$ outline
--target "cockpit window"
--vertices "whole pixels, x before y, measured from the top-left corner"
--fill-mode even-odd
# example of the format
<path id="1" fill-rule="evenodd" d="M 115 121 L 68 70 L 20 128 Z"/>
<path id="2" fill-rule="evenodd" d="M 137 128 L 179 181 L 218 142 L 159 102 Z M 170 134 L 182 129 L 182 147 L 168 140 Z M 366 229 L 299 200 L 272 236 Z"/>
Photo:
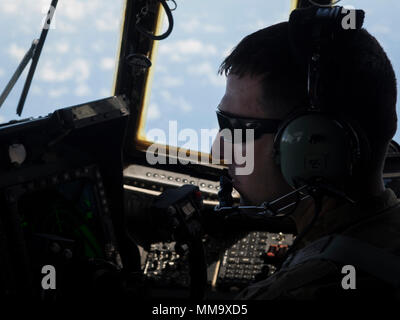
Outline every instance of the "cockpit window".
<path id="1" fill-rule="evenodd" d="M 288 19 L 291 7 L 298 1 L 265 1 L 253 0 L 245 2 L 241 1 L 222 0 L 218 1 L 177 1 L 178 7 L 174 12 L 175 26 L 171 36 L 158 44 L 158 52 L 153 62 L 151 83 L 147 85 L 146 101 L 139 138 L 144 140 L 155 141 L 165 144 L 208 153 L 212 139 L 205 140 L 200 131 L 204 130 L 216 134 L 217 123 L 214 111 L 224 93 L 225 77 L 217 75 L 218 67 L 223 59 L 244 36 L 266 26 Z M 366 10 L 366 28 L 380 41 L 394 65 L 395 71 L 400 69 L 400 39 L 397 30 L 396 20 L 400 5 L 397 0 L 343 0 L 336 5 L 348 5 Z M 400 141 L 400 134 L 396 133 L 395 140 Z"/>
<path id="2" fill-rule="evenodd" d="M 125 0 L 70 0 L 59 1 L 55 13 L 23 111 L 22 118 L 42 116 L 60 108 L 82 103 L 107 97 L 113 94 L 114 74 L 119 47 L 121 24 Z M 0 0 L 0 35 L 1 39 L 0 62 L 0 92 L 4 89 L 9 80 L 31 45 L 33 40 L 39 38 L 51 1 L 47 0 Z M 17 118 L 16 109 L 30 64 L 29 64 L 0 110 L 0 122 L 8 121 Z"/>
<path id="3" fill-rule="evenodd" d="M 177 9 L 172 12 L 175 20 L 174 30 L 168 38 L 158 43 L 158 50 L 152 66 L 153 75 L 151 83 L 147 85 L 147 104 L 143 115 L 141 131 L 138 135 L 141 139 L 163 143 L 172 146 L 209 153 L 212 141 L 217 132 L 216 108 L 225 91 L 225 77 L 217 74 L 218 68 L 223 59 L 244 36 L 269 25 L 288 19 L 290 13 L 291 1 L 268 1 L 260 0 L 242 1 L 222 0 L 214 1 L 176 1 Z M 164 30 L 167 22 L 165 17 Z"/>

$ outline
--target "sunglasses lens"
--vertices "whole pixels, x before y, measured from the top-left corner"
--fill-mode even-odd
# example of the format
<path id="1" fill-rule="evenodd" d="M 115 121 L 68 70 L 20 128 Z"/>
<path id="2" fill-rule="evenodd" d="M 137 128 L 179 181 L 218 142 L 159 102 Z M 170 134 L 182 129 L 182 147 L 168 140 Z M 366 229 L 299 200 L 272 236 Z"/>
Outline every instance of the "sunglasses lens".
<path id="1" fill-rule="evenodd" d="M 217 116 L 220 129 L 220 130 L 225 129 L 233 129 L 233 127 L 231 123 L 231 119 L 225 116 L 220 113 L 217 112 Z"/>
<path id="2" fill-rule="evenodd" d="M 217 116 L 220 129 L 220 134 L 225 141 L 232 143 L 246 143 L 246 131 L 248 136 L 259 137 L 257 130 L 249 129 L 253 130 L 254 135 L 248 135 L 249 127 L 244 124 L 240 123 L 238 119 L 228 117 L 218 112 L 217 111 Z"/>

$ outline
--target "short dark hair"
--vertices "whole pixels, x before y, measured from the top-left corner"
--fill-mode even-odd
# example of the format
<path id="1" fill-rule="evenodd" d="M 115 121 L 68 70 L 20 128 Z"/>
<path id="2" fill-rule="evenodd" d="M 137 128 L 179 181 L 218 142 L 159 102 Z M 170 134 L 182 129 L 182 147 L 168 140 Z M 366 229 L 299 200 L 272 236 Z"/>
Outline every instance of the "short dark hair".
<path id="1" fill-rule="evenodd" d="M 321 70 L 320 99 L 324 107 L 344 115 L 352 120 L 357 122 L 364 131 L 369 141 L 376 165 L 382 164 L 387 145 L 394 135 L 397 128 L 396 102 L 397 96 L 396 78 L 392 65 L 385 52 L 376 39 L 363 28 L 353 34 L 351 38 L 344 38 L 341 43 L 335 45 L 327 65 Z M 224 60 L 219 69 L 220 74 L 234 74 L 240 77 L 245 75 L 256 76 L 261 76 L 265 99 L 268 99 L 268 107 L 270 112 L 277 117 L 283 118 L 298 107 L 303 107 L 307 100 L 307 70 L 306 66 L 299 65 L 290 43 L 288 22 L 284 22 L 260 30 L 245 37 Z"/>

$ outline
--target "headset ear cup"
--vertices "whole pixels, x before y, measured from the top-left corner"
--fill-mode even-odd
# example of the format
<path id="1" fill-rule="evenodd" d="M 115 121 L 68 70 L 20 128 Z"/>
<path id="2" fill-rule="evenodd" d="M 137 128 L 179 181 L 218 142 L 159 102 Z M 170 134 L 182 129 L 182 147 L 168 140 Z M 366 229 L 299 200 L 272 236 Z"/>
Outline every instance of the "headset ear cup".
<path id="1" fill-rule="evenodd" d="M 295 110 L 289 114 L 278 129 L 277 132 L 274 137 L 273 150 L 273 156 L 276 164 L 276 166 L 277 164 L 282 172 L 281 165 L 281 160 L 280 147 L 282 136 L 283 133 L 286 128 L 293 120 L 306 113 L 305 109 L 302 108 L 298 110 Z"/>
<path id="2" fill-rule="evenodd" d="M 366 172 L 369 168 L 371 159 L 371 149 L 369 141 L 364 131 L 356 121 L 348 119 L 342 119 L 342 123 L 344 127 L 349 133 L 349 137 L 352 141 L 353 153 L 352 161 L 351 176 L 355 177 Z"/>
<path id="3" fill-rule="evenodd" d="M 361 134 L 357 134 L 358 131 L 345 119 L 332 113 L 324 113 L 311 111 L 301 114 L 287 122 L 278 133 L 275 142 L 275 148 L 277 152 L 280 169 L 286 181 L 289 185 L 294 186 L 296 181 L 308 184 L 312 184 L 317 181 L 323 181 L 339 188 L 343 187 L 352 180 L 354 175 L 362 169 L 362 163 L 368 164 L 367 152 L 368 148 L 368 140 L 364 139 Z"/>
<path id="4" fill-rule="evenodd" d="M 369 140 L 364 132 L 365 131 L 361 129 L 358 124 L 353 124 L 353 127 L 358 139 L 359 149 L 359 155 L 354 168 L 354 175 L 366 174 L 364 173 L 369 170 L 371 161 L 372 159 L 371 148 Z"/>
<path id="5" fill-rule="evenodd" d="M 276 165 L 280 167 L 281 162 L 280 160 L 280 156 L 279 147 L 281 135 L 280 133 L 282 132 L 281 129 L 278 129 L 278 131 L 275 135 L 274 137 L 273 150 L 273 157 Z"/>

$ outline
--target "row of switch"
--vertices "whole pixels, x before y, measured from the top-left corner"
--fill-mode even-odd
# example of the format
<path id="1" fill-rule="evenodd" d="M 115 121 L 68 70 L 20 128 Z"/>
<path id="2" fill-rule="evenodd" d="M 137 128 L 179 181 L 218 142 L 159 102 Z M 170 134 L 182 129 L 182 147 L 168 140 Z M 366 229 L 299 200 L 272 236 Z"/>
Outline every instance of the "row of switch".
<path id="1" fill-rule="evenodd" d="M 146 174 L 147 177 L 159 178 L 163 180 L 164 179 L 166 179 L 170 181 L 174 181 L 174 180 L 179 183 L 181 182 L 185 184 L 187 184 L 189 183 L 193 185 L 196 185 L 196 182 L 193 180 L 189 180 L 185 178 L 176 177 L 175 180 L 172 176 L 168 176 L 168 178 L 165 174 L 161 174 L 148 172 Z M 219 185 L 214 185 L 210 184 L 208 185 L 205 183 L 200 183 L 200 187 L 204 188 L 208 187 L 210 189 L 214 189 L 219 190 Z"/>

